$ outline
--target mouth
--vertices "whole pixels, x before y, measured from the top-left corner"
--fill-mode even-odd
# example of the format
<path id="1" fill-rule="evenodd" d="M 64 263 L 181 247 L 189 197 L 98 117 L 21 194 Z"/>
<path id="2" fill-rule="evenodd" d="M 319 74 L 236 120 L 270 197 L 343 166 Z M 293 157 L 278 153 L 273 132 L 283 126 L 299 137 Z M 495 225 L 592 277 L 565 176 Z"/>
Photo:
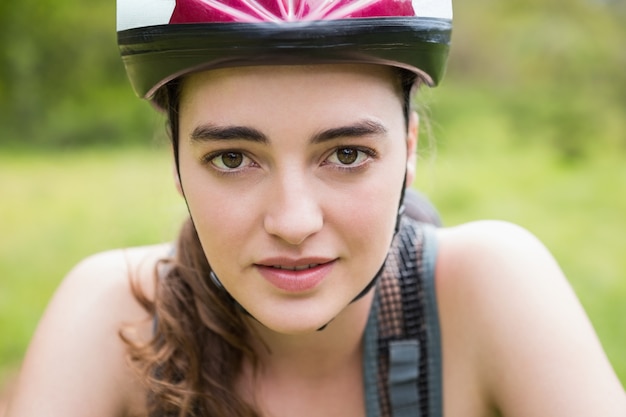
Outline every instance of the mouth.
<path id="1" fill-rule="evenodd" d="M 278 256 L 276 257 L 269 257 L 261 260 L 254 264 L 257 266 L 264 268 L 270 268 L 289 271 L 301 271 L 314 268 L 331 263 L 338 259 L 330 257 L 314 256 L 296 258 L 284 257 Z"/>
<path id="2" fill-rule="evenodd" d="M 336 259 L 321 259 L 293 260 L 275 259 L 256 264 L 256 267 L 262 277 L 279 290 L 290 293 L 300 293 L 310 291 L 319 285 L 330 273 L 334 267 Z"/>
<path id="3" fill-rule="evenodd" d="M 294 266 L 274 265 L 269 266 L 272 268 L 284 270 L 295 271 L 302 271 L 308 269 L 314 268 L 320 265 L 319 263 L 312 263 L 314 264 L 309 264 Z"/>

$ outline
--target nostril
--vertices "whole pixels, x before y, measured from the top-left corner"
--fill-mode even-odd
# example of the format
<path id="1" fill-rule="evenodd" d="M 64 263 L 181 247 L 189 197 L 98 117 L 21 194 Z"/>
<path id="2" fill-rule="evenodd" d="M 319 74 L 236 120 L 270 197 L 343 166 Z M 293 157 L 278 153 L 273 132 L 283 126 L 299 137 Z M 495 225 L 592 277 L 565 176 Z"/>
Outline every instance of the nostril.
<path id="1" fill-rule="evenodd" d="M 305 174 L 305 168 L 292 166 L 283 170 L 275 175 L 272 183 L 265 197 L 264 227 L 266 232 L 292 246 L 301 245 L 306 239 L 315 234 L 323 227 L 324 217 L 320 199 L 315 191 L 315 184 Z"/>
<path id="2" fill-rule="evenodd" d="M 265 218 L 264 225 L 266 232 L 292 245 L 301 245 L 306 239 L 315 234 L 323 227 L 323 216 L 320 208 L 313 204 L 303 205 L 298 203 L 299 207 L 286 208 L 268 213 Z"/>

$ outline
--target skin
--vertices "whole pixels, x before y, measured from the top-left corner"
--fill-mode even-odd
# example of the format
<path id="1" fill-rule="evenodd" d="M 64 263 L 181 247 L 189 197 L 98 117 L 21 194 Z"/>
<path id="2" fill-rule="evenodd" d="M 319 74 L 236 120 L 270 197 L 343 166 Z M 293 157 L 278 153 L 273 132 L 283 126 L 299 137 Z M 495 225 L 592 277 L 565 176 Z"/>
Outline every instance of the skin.
<path id="1" fill-rule="evenodd" d="M 180 187 L 187 200 L 206 254 L 224 285 L 257 320 L 249 319 L 260 337 L 256 345 L 262 366 L 256 381 L 246 366 L 238 387 L 244 397 L 257 402 L 266 416 L 364 416 L 360 341 L 372 299 L 370 295 L 348 304 L 379 268 L 392 236 L 400 188 L 408 166 L 408 183 L 412 180 L 418 119 L 413 116 L 406 132 L 399 96 L 386 69 L 362 66 L 318 66 L 239 69 L 198 74 L 185 82 L 181 106 Z M 439 248 L 435 275 L 442 333 L 444 404 L 446 417 L 502 416 L 626 416 L 626 398 L 578 301 L 551 255 L 534 237 L 521 228 L 503 222 L 477 222 L 438 231 Z M 150 294 L 154 263 L 168 252 L 168 245 L 109 252 L 89 258 L 73 269 L 57 292 L 33 339 L 7 416 L 124 416 L 145 414 L 142 389 L 125 365 L 124 346 L 116 335 L 120 326 L 147 318 L 130 293 L 129 274 Z M 312 288 L 295 293 L 278 289 L 263 278 L 256 265 L 267 259 L 300 259 L 313 256 L 327 259 L 334 264 L 322 282 Z M 246 126 L 262 133 L 266 142 L 242 140 L 240 132 L 229 140 L 194 135 L 198 127 Z M 360 157 L 356 171 L 338 170 L 336 149 L 344 147 L 372 148 L 377 152 Z M 385 127 L 373 133 L 344 135 L 316 143 L 321 132 L 362 123 L 364 119 Z M 247 156 L 237 174 L 219 174 L 225 150 Z M 149 335 L 150 322 L 138 328 L 138 338 Z M 333 319 L 323 332 L 315 329 Z"/>
<path id="2" fill-rule="evenodd" d="M 181 104 L 179 160 L 181 185 L 207 258 L 224 286 L 240 304 L 267 327 L 279 333 L 295 334 L 312 332 L 332 320 L 372 279 L 382 264 L 391 242 L 407 161 L 407 146 L 414 147 L 414 137 L 408 144 L 400 97 L 393 93 L 391 71 L 384 67 L 343 66 L 334 68 L 296 67 L 261 67 L 220 70 L 193 76 L 184 85 Z M 329 264 L 328 276 L 312 290 L 293 293 L 279 289 L 263 278 L 263 272 L 273 265 L 305 266 L 314 262 Z M 243 158 L 236 170 L 224 166 L 222 152 L 231 152 Z M 354 164 L 342 164 L 337 157 L 337 148 L 357 152 Z M 223 134 L 234 129 L 255 131 L 264 141 L 242 133 L 225 140 Z M 268 110 L 259 113 L 259 106 Z"/>

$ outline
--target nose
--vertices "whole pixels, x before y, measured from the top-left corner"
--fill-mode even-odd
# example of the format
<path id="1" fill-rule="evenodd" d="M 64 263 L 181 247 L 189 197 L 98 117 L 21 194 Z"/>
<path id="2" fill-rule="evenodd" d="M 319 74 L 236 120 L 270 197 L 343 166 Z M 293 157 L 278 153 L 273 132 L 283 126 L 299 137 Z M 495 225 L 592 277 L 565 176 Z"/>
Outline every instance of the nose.
<path id="1" fill-rule="evenodd" d="M 302 244 L 308 238 L 321 230 L 323 223 L 323 213 L 312 186 L 304 179 L 291 175 L 286 176 L 272 184 L 272 191 L 267 195 L 268 200 L 267 209 L 264 220 L 264 227 L 266 232 L 293 246 Z"/>

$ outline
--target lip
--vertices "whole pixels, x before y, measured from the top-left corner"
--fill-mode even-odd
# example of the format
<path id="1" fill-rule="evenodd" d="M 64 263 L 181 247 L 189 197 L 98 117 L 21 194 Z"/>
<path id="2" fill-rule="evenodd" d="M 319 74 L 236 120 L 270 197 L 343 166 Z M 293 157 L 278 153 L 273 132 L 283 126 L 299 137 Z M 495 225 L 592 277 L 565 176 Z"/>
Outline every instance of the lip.
<path id="1" fill-rule="evenodd" d="M 332 270 L 335 264 L 336 259 L 320 258 L 304 258 L 295 260 L 291 259 L 277 258 L 263 260 L 255 265 L 262 277 L 275 287 L 283 291 L 290 293 L 301 293 L 309 291 L 313 289 L 321 283 L 329 274 Z"/>

